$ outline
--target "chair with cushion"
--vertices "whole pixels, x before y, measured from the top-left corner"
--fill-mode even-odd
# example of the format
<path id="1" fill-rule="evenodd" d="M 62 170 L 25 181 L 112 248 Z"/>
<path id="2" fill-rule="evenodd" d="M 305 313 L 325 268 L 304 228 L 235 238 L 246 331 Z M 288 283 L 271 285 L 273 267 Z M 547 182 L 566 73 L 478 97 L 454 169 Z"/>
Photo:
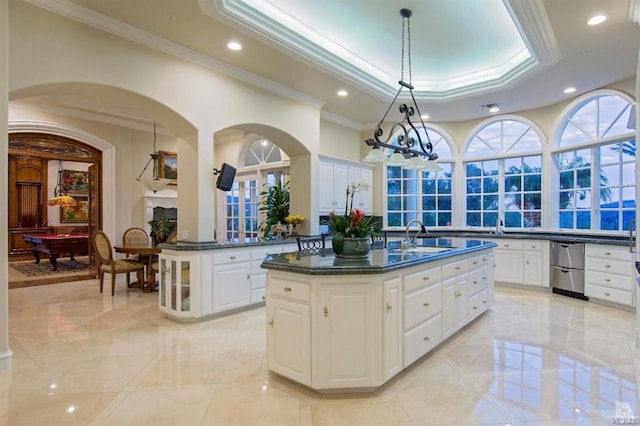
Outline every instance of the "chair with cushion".
<path id="1" fill-rule="evenodd" d="M 177 240 L 177 231 L 173 231 L 167 238 L 166 243 L 170 243 L 178 241 Z M 159 264 L 156 260 L 151 264 L 151 268 L 155 274 L 159 272 Z"/>
<path id="2" fill-rule="evenodd" d="M 375 234 L 371 234 L 371 238 L 372 248 L 386 248 L 387 246 L 387 235 L 385 231 L 379 231 L 379 232 Z"/>
<path id="3" fill-rule="evenodd" d="M 124 231 L 123 236 L 123 245 L 131 245 L 148 246 L 150 239 L 148 235 L 144 229 L 136 227 L 132 227 Z M 133 255 L 127 254 L 126 259 L 139 261 L 144 263 L 145 259 L 140 255 Z M 130 285 L 130 276 L 128 273 L 126 277 L 128 288 Z"/>
<path id="4" fill-rule="evenodd" d="M 113 250 L 110 240 L 104 232 L 97 230 L 92 236 L 92 243 L 98 260 L 100 264 L 99 272 L 100 286 L 100 292 L 103 293 L 103 288 L 104 274 L 107 273 L 111 274 L 112 297 L 115 293 L 115 284 L 116 274 L 124 273 L 128 275 L 131 272 L 137 272 L 138 276 L 138 280 L 141 284 L 144 280 L 144 264 L 137 261 L 126 259 L 114 259 Z"/>
<path id="5" fill-rule="evenodd" d="M 312 252 L 316 253 L 325 248 L 325 235 L 321 235 L 320 237 L 296 237 L 298 247 L 298 251 Z"/>

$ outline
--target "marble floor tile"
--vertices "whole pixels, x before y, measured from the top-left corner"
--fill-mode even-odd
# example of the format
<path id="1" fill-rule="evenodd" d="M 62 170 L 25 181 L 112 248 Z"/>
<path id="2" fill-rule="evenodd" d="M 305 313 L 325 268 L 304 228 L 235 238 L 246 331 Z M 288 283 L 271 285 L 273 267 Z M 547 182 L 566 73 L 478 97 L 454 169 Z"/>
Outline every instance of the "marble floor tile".
<path id="1" fill-rule="evenodd" d="M 117 283 L 115 297 L 99 293 L 97 280 L 9 290 L 9 341 L 13 352 L 13 371 L 0 373 L 0 425 L 330 425 L 399 425 L 404 426 L 495 425 L 508 426 L 559 425 L 611 425 L 619 413 L 639 413 L 637 382 L 640 378 L 640 349 L 636 346 L 635 313 L 539 291 L 497 287 L 493 308 L 376 391 L 371 393 L 321 394 L 270 373 L 266 367 L 265 308 L 259 308 L 197 323 L 185 324 L 174 322 L 158 311 L 158 294 L 126 289 L 123 281 Z"/>

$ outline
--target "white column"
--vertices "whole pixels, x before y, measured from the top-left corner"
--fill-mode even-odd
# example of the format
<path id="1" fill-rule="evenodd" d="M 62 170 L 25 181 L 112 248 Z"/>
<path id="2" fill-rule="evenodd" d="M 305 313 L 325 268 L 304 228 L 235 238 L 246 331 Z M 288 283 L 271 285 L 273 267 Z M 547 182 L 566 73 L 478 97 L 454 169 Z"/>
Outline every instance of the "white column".
<path id="1" fill-rule="evenodd" d="M 637 149 L 637 141 L 640 140 L 640 52 L 639 50 L 638 67 L 637 65 L 636 82 L 635 103 L 636 109 L 636 151 Z M 636 299 L 636 347 L 640 348 L 640 281 L 636 284 L 639 286 L 635 289 Z M 640 217 L 640 207 L 636 201 L 636 229 L 635 233 L 636 239 L 636 255 L 635 259 L 637 262 L 640 245 L 640 238 L 638 238 L 638 220 Z M 640 170 L 640 159 L 638 155 L 636 155 L 636 200 L 640 200 L 640 179 L 638 179 L 638 170 Z"/>
<path id="2" fill-rule="evenodd" d="M 213 173 L 213 131 L 206 129 L 199 129 L 197 133 L 178 140 L 177 150 L 179 175 L 178 184 L 178 239 L 202 242 L 213 241 L 215 222 L 214 206 L 215 180 Z"/>
<path id="3" fill-rule="evenodd" d="M 0 265 L 3 265 L 0 269 L 0 371 L 6 371 L 11 370 L 12 352 L 9 346 L 8 319 L 8 240 L 7 236 L 8 224 L 8 199 L 7 195 L 8 181 L 8 176 L 6 172 L 8 168 L 8 67 L 9 43 L 9 21 L 8 17 L 9 11 L 8 0 L 0 0 L 0 170 L 4 171 L 0 175 L 0 231 Z"/>
<path id="4" fill-rule="evenodd" d="M 290 214 L 302 214 L 306 219 L 301 225 L 298 225 L 298 232 L 303 235 L 314 235 L 319 234 L 319 224 L 318 220 L 319 214 L 319 160 L 317 155 L 305 155 L 290 157 Z"/>

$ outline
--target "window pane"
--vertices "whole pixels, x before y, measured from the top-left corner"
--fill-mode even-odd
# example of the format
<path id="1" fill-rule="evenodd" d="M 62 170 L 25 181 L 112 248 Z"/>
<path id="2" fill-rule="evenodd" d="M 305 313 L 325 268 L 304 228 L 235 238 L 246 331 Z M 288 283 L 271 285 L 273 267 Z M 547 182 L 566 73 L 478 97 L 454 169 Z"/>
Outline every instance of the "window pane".
<path id="1" fill-rule="evenodd" d="M 590 211 L 578 210 L 576 213 L 577 224 L 576 228 L 579 229 L 590 229 L 591 227 L 590 223 L 591 219 L 591 213 Z"/>
<path id="2" fill-rule="evenodd" d="M 504 226 L 507 227 L 522 227 L 522 214 L 519 212 L 507 212 L 505 213 L 505 217 Z"/>
<path id="3" fill-rule="evenodd" d="M 540 191 L 542 187 L 541 186 L 541 177 L 540 173 L 535 175 L 525 175 L 524 178 L 524 190 L 527 191 Z"/>
<path id="4" fill-rule="evenodd" d="M 473 211 L 480 210 L 481 210 L 481 196 L 467 196 L 467 210 Z"/>
<path id="5" fill-rule="evenodd" d="M 401 214 L 399 213 L 388 213 L 387 217 L 388 225 L 389 226 L 400 226 L 402 225 L 401 218 Z"/>
<path id="6" fill-rule="evenodd" d="M 485 195 L 483 198 L 483 206 L 484 210 L 498 210 L 498 195 Z"/>
<path id="7" fill-rule="evenodd" d="M 524 223 L 525 224 L 523 224 L 525 228 L 537 228 L 541 227 L 541 212 L 525 212 L 523 215 Z"/>
<path id="8" fill-rule="evenodd" d="M 439 196 L 438 199 L 438 210 L 451 210 L 451 197 L 449 196 Z"/>
<path id="9" fill-rule="evenodd" d="M 573 229 L 574 227 L 573 219 L 575 214 L 571 211 L 561 211 L 559 217 L 560 221 L 559 222 L 559 227 L 562 229 Z"/>
<path id="10" fill-rule="evenodd" d="M 470 194 L 478 194 L 482 192 L 481 179 L 468 179 L 467 182 L 467 193 Z"/>
<path id="11" fill-rule="evenodd" d="M 481 217 L 480 213 L 467 213 L 467 226 L 481 226 Z"/>
<path id="12" fill-rule="evenodd" d="M 425 210 L 435 210 L 436 208 L 436 197 L 422 197 L 423 206 L 421 207 Z"/>
<path id="13" fill-rule="evenodd" d="M 494 227 L 498 218 L 498 214 L 496 213 L 495 213 L 488 212 L 483 214 L 483 222 L 482 226 L 489 227 Z"/>
<path id="14" fill-rule="evenodd" d="M 522 189 L 521 184 L 521 178 L 520 174 L 515 176 L 507 176 L 505 180 L 505 191 L 510 192 L 520 191 Z"/>

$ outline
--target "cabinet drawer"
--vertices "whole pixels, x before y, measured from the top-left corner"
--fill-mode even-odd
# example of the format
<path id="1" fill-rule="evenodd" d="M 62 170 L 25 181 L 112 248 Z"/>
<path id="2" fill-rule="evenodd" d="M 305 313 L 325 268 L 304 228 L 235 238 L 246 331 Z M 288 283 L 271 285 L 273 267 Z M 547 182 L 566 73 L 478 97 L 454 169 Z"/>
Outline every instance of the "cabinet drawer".
<path id="1" fill-rule="evenodd" d="M 457 275 L 461 274 L 466 273 L 467 269 L 467 259 L 454 262 L 442 266 L 442 279 L 444 279 Z"/>
<path id="2" fill-rule="evenodd" d="M 630 291 L 625 291 L 616 289 L 612 289 L 592 284 L 588 281 L 585 286 L 585 294 L 589 297 L 605 300 L 615 303 L 631 306 L 633 305 L 633 293 Z"/>
<path id="3" fill-rule="evenodd" d="M 482 267 L 482 266 L 487 264 L 488 259 L 486 255 L 482 255 L 478 256 L 475 256 L 468 259 L 468 264 L 469 270 Z"/>
<path id="4" fill-rule="evenodd" d="M 586 280 L 591 283 L 594 284 L 609 288 L 613 288 L 625 291 L 631 292 L 633 288 L 633 279 L 627 276 L 616 274 L 601 272 L 591 271 L 586 272 Z"/>
<path id="5" fill-rule="evenodd" d="M 469 286 L 469 290 L 470 294 L 474 294 L 488 287 L 488 280 L 487 271 L 488 267 L 487 266 L 475 269 L 469 272 L 468 277 Z"/>
<path id="6" fill-rule="evenodd" d="M 442 301 L 441 283 L 434 285 L 404 296 L 404 329 L 406 330 L 413 327 L 436 314 L 441 313 Z"/>
<path id="7" fill-rule="evenodd" d="M 250 251 L 231 251 L 233 252 L 225 251 L 221 251 L 223 252 L 213 254 L 213 263 L 214 265 L 231 263 L 246 262 L 250 260 Z"/>
<path id="8" fill-rule="evenodd" d="M 271 278 L 268 282 L 268 297 L 275 297 L 308 303 L 310 300 L 310 288 L 309 284 L 281 279 L 275 280 Z"/>
<path id="9" fill-rule="evenodd" d="M 469 320 L 472 320 L 488 309 L 488 290 L 485 289 L 469 298 Z"/>
<path id="10" fill-rule="evenodd" d="M 281 253 L 281 247 L 274 246 L 270 246 L 272 247 L 251 250 L 251 260 L 258 260 L 262 261 L 269 254 L 276 254 Z"/>
<path id="11" fill-rule="evenodd" d="M 501 240 L 497 239 L 499 240 L 493 240 L 495 241 L 497 245 L 496 249 L 513 250 L 524 250 L 524 242 L 522 241 L 508 240 Z"/>
<path id="12" fill-rule="evenodd" d="M 266 273 L 266 269 L 261 268 L 262 260 L 252 260 L 250 264 L 250 271 L 251 275 Z"/>
<path id="13" fill-rule="evenodd" d="M 633 260 L 632 254 L 627 247 L 617 247 L 607 246 L 591 245 L 587 245 L 585 254 L 587 258 L 596 257 L 606 259 L 617 259 L 617 260 L 629 262 Z M 589 263 L 591 260 L 589 258 Z"/>
<path id="14" fill-rule="evenodd" d="M 262 302 L 264 302 L 266 298 L 265 296 L 266 292 L 266 289 L 262 288 L 258 288 L 260 289 L 251 290 L 250 299 L 250 303 L 252 304 Z"/>
<path id="15" fill-rule="evenodd" d="M 589 271 L 595 271 L 607 273 L 625 274 L 629 275 L 631 271 L 631 265 L 630 261 L 627 261 L 610 258 L 611 259 L 595 258 L 588 258 L 586 265 L 586 269 Z"/>
<path id="16" fill-rule="evenodd" d="M 409 331 L 404 334 L 404 367 L 406 367 L 438 345 L 442 339 L 442 315 L 439 314 Z"/>
<path id="17" fill-rule="evenodd" d="M 440 282 L 440 267 L 434 267 L 415 273 L 406 275 L 403 282 L 404 286 L 404 293 L 410 293 L 421 288 L 435 284 Z"/>

